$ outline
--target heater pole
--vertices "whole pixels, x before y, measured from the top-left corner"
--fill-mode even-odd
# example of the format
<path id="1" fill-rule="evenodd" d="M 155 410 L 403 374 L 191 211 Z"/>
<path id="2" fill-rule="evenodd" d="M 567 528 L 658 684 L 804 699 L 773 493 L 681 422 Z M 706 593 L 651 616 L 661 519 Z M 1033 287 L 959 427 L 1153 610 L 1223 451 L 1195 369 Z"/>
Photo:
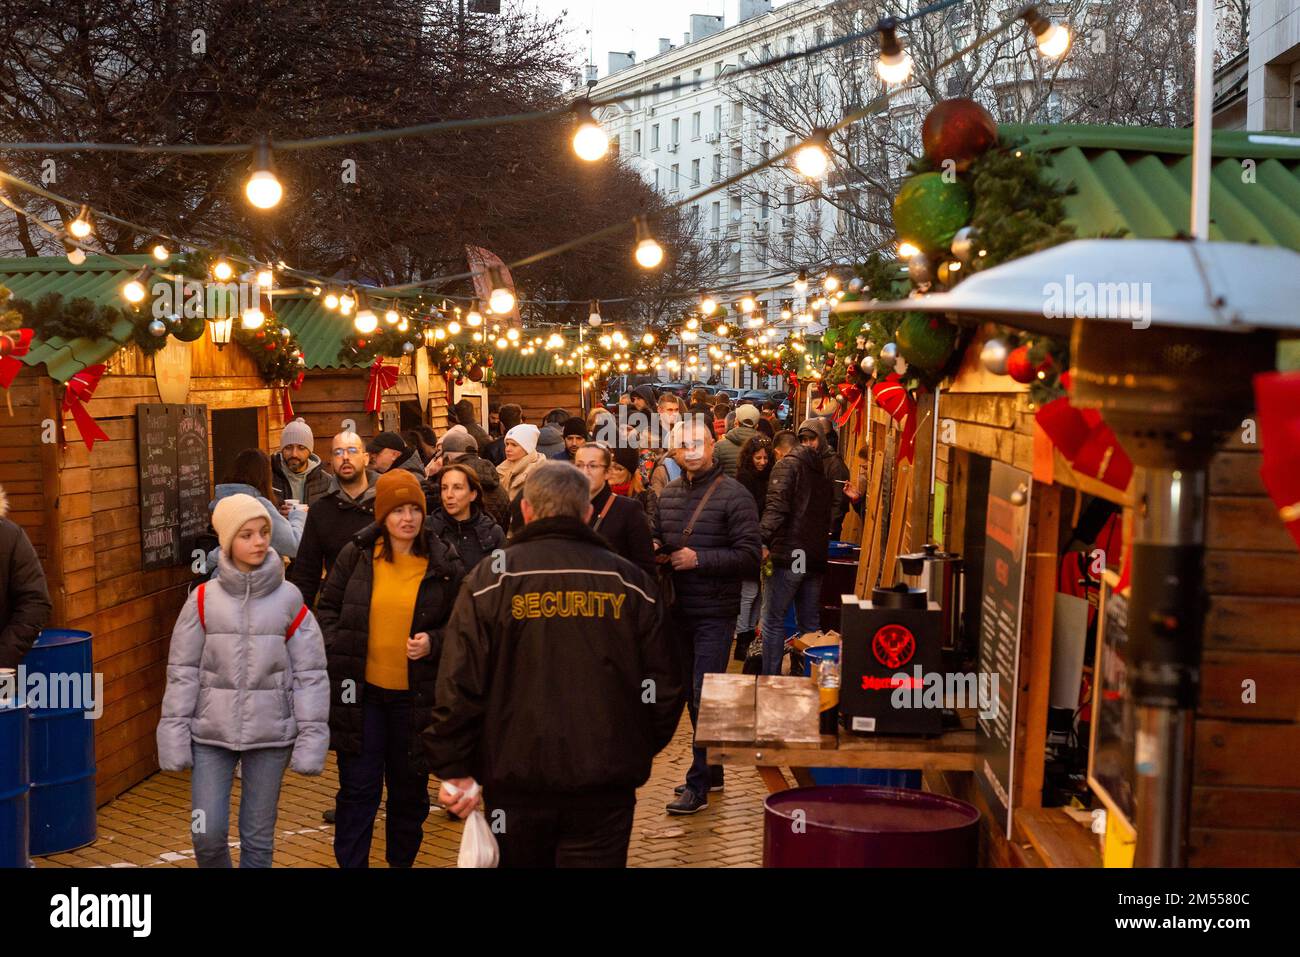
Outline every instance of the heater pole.
<path id="1" fill-rule="evenodd" d="M 1209 221 L 1214 54 L 1216 26 L 1213 0 L 1197 0 L 1194 114 L 1194 129 L 1190 234 L 1195 240 L 1209 240 Z"/>

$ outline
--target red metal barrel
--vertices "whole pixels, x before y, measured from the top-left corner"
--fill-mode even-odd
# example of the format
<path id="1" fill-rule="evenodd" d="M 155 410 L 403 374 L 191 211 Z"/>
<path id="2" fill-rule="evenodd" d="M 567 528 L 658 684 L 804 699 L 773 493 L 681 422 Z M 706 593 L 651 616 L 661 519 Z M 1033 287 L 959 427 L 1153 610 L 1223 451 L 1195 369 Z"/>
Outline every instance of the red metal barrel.
<path id="1" fill-rule="evenodd" d="M 774 794 L 765 799 L 763 866 L 768 867 L 973 867 L 977 865 L 979 811 L 967 802 L 916 790 L 852 785 L 795 788 Z"/>

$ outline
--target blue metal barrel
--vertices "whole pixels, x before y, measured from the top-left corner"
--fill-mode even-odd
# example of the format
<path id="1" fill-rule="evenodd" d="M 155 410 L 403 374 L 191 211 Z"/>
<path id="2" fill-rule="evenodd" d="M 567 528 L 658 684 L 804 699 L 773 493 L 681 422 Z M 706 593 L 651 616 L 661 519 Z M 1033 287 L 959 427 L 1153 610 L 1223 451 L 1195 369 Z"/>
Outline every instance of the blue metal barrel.
<path id="1" fill-rule="evenodd" d="M 28 712 L 15 698 L 6 703 L 0 700 L 0 868 L 24 868 L 29 866 L 29 809 Z"/>
<path id="2" fill-rule="evenodd" d="M 71 850 L 92 843 L 96 837 L 94 721 L 86 717 L 94 690 L 91 633 L 77 630 L 45 629 L 22 663 L 26 667 L 30 718 L 30 854 L 38 856 Z M 34 701 L 33 683 L 37 674 L 45 677 L 46 699 L 42 702 Z"/>

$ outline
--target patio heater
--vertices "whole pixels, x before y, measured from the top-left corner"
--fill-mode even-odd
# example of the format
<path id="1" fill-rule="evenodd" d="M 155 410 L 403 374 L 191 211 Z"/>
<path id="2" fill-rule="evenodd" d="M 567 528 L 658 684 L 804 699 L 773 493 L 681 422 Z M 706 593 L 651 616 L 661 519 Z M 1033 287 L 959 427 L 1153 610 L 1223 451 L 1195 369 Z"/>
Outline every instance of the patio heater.
<path id="1" fill-rule="evenodd" d="M 1071 339 L 1073 405 L 1099 410 L 1135 464 L 1129 629 L 1138 729 L 1136 752 L 1137 866 L 1182 866 L 1185 862 L 1192 722 L 1197 701 L 1204 615 L 1203 568 L 1208 463 L 1228 431 L 1238 427 L 1253 408 L 1252 375 L 1275 369 L 1278 332 L 1300 333 L 1300 255 L 1288 249 L 1223 242 L 1115 239 L 1073 241 L 975 274 L 950 291 L 893 302 L 843 302 L 836 311 L 914 311 L 993 321 Z"/>

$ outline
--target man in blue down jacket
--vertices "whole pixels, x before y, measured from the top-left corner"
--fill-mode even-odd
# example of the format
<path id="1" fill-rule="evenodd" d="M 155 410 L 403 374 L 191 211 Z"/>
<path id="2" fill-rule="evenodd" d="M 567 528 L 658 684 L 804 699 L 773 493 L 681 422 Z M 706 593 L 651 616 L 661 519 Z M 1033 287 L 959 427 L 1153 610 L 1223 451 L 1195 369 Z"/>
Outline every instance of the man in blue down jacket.
<path id="1" fill-rule="evenodd" d="M 587 524 L 592 511 L 588 478 L 571 464 L 548 461 L 529 474 L 522 495 L 523 527 L 498 560 L 483 560 L 466 578 L 444 630 L 432 725 L 422 734 L 430 765 L 444 783 L 439 797 L 452 812 L 465 818 L 477 804 L 478 781 L 499 846 L 501 867 L 625 867 L 638 787 L 648 780 L 654 756 L 671 740 L 679 722 L 684 695 L 683 672 L 653 580 L 642 569 L 616 554 Z"/>
<path id="2" fill-rule="evenodd" d="M 757 508 L 753 497 L 736 479 L 724 474 L 723 466 L 714 460 L 714 433 L 709 421 L 691 416 L 675 427 L 671 442 L 683 474 L 663 488 L 655 521 L 655 539 L 660 545 L 660 561 L 671 563 L 674 598 L 672 613 L 675 631 L 686 644 L 687 660 L 693 662 L 693 686 L 689 702 L 692 724 L 696 723 L 704 674 L 726 672 L 740 604 L 742 582 L 759 576 L 761 549 Z M 687 780 L 666 810 L 673 815 L 693 814 L 707 806 L 707 792 L 722 789 L 722 767 L 708 767 L 704 748 L 695 747 Z"/>

